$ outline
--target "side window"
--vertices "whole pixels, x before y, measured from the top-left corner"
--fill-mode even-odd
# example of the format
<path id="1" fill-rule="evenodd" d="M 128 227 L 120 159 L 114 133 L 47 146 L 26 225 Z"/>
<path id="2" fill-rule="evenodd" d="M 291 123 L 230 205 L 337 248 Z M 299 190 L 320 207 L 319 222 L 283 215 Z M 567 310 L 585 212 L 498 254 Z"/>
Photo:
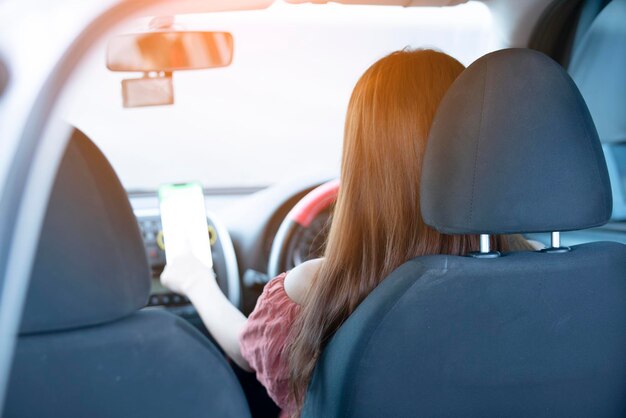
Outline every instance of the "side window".
<path id="1" fill-rule="evenodd" d="M 581 30 L 577 32 L 571 60 L 568 69 L 586 101 L 599 133 L 605 153 L 613 190 L 614 209 L 612 218 L 616 221 L 626 220 L 626 0 L 612 0 L 601 9 L 597 5 L 605 5 L 606 1 L 586 0 L 581 17 L 585 16 L 585 9 L 593 10 L 597 15 L 590 25 L 584 18 L 579 24 Z M 585 32 L 584 26 L 589 27 Z"/>
<path id="2" fill-rule="evenodd" d="M 620 184 L 616 187 L 620 187 L 623 193 L 626 193 L 626 144 L 616 144 L 607 146 L 612 152 L 617 166 L 619 177 Z"/>
<path id="3" fill-rule="evenodd" d="M 544 43 L 531 42 L 530 47 L 547 53 L 566 67 L 579 88 L 589 108 L 603 145 L 612 188 L 613 200 L 612 222 L 605 227 L 588 230 L 572 231 L 561 234 L 562 244 L 567 245 L 575 245 L 595 241 L 618 241 L 626 244 L 626 0 L 583 0 L 558 3 L 567 6 L 565 10 L 551 10 L 552 14 L 545 17 L 562 23 L 561 31 L 546 33 L 540 29 L 535 38 L 546 41 L 542 36 L 553 43 Z M 549 234 L 529 234 L 529 238 L 540 241 L 545 244 L 549 244 Z M 571 19 L 571 23 L 561 21 L 566 18 Z"/>
<path id="4" fill-rule="evenodd" d="M 613 206 L 612 221 L 622 221 L 626 220 L 626 143 L 616 143 L 614 144 L 604 144 L 603 148 L 611 183 L 613 199 Z"/>

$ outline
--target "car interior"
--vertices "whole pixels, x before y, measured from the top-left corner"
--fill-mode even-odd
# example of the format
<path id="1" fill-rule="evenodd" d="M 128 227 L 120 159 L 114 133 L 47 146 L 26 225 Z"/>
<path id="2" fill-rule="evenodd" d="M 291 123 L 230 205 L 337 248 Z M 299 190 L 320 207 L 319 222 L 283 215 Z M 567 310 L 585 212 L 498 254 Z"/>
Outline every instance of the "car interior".
<path id="1" fill-rule="evenodd" d="M 59 87 L 61 116 L 69 134 L 49 192 L 20 318 L 2 412 L 2 417 L 199 417 L 279 417 L 280 411 L 253 374 L 242 370 L 219 349 L 189 299 L 166 288 L 158 280 L 167 262 L 157 189 L 159 184 L 202 180 L 213 266 L 221 290 L 245 316 L 251 314 L 266 283 L 276 276 L 322 254 L 340 184 L 338 169 L 346 97 L 360 73 L 388 47 L 405 48 L 388 24 L 389 42 L 369 47 L 356 36 L 379 26 L 377 14 L 402 22 L 402 32 L 410 33 L 413 17 L 425 12 L 419 31 L 459 31 L 441 47 L 463 52 L 462 36 L 480 40 L 461 59 L 467 67 L 443 98 L 432 126 L 420 185 L 423 221 L 443 234 L 480 234 L 481 251 L 463 256 L 422 256 L 405 262 L 367 297 L 330 340 L 318 362 L 305 398 L 302 417 L 412 417 L 416 416 L 617 417 L 626 415 L 626 102 L 626 0 L 340 1 L 334 4 L 290 0 L 261 10 L 208 13 L 173 9 L 170 16 L 119 17 L 86 52 L 74 78 Z M 245 30 L 252 34 L 274 25 L 282 29 L 269 49 L 280 56 L 274 67 L 249 69 L 260 89 L 249 93 L 239 66 L 246 53 L 265 54 L 245 44 Z M 354 59 L 331 54 L 310 57 L 297 43 L 316 38 L 316 31 L 343 29 L 353 14 L 359 17 L 337 44 L 354 42 Z M 490 235 L 519 234 L 544 246 L 541 250 L 499 254 L 488 246 Z M 291 61 L 317 69 L 318 84 L 327 79 L 330 87 L 321 86 L 296 73 L 293 78 L 307 87 L 297 92 L 278 68 Z M 201 48 L 204 42 L 214 48 L 205 55 L 189 53 L 181 59 L 195 72 L 173 67 L 163 51 L 168 48 Z M 149 61 L 135 59 L 140 47 L 126 41 L 135 36 L 159 53 Z M 182 150 L 214 126 L 219 135 L 210 146 Z M 0 100 L 11 79 L 10 65 L 0 57 Z M 230 130 L 259 134 L 253 141 L 226 143 Z M 478 24 L 462 26 L 465 10 L 487 18 Z M 333 79 L 334 59 L 355 65 Z M 191 139 L 159 139 L 186 130 L 199 132 Z M 144 132 L 135 145 L 119 132 Z M 156 155 L 173 158 L 172 166 L 156 172 L 163 163 Z M 222 93 L 240 84 L 242 94 L 233 98 Z M 429 30 L 426 20 L 437 17 L 440 27 Z M 435 40 L 410 46 L 430 48 Z M 270 93 L 283 107 L 272 108 Z M 345 17 L 323 23 L 332 13 Z M 333 128 L 335 137 L 318 138 Z M 287 149 L 269 156 L 271 147 Z M 158 133 L 166 123 L 172 131 Z M 337 114 L 325 124 L 325 114 Z M 319 98 L 306 98 L 319 89 Z"/>

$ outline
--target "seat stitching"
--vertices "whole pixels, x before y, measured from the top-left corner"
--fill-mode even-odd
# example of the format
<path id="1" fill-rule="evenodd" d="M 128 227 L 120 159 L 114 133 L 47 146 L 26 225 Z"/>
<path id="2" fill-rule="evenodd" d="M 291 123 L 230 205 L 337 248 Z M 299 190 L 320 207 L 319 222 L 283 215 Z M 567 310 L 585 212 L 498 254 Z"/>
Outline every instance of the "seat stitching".
<path id="1" fill-rule="evenodd" d="M 481 116 L 479 125 L 478 138 L 476 142 L 473 173 L 472 180 L 472 186 L 470 200 L 469 220 L 468 222 L 471 226 L 473 217 L 473 209 L 475 186 L 476 175 L 476 171 L 479 153 L 480 144 L 482 136 L 482 130 L 484 121 L 485 107 L 487 88 L 487 76 L 488 66 L 485 66 L 483 73 L 483 94 L 481 110 Z"/>

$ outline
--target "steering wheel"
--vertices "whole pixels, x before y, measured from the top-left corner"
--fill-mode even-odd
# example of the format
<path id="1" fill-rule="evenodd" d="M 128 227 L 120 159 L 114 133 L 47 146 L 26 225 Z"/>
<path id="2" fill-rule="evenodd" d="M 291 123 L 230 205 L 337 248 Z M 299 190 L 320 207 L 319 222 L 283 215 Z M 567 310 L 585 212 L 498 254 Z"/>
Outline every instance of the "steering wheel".
<path id="1" fill-rule="evenodd" d="M 268 276 L 272 278 L 283 272 L 287 271 L 310 258 L 324 245 L 329 224 L 330 208 L 337 198 L 339 187 L 339 178 L 320 185 L 311 191 L 298 202 L 285 217 L 278 230 L 272 244 L 268 266 Z M 299 245 L 303 241 L 308 247 L 303 251 Z"/>

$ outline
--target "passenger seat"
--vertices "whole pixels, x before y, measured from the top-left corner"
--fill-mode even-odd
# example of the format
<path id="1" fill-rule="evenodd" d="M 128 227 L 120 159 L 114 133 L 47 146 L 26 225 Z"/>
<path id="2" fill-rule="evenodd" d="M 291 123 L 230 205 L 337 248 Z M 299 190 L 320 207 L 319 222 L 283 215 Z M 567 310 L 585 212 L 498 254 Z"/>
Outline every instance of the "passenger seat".
<path id="1" fill-rule="evenodd" d="M 138 226 L 125 191 L 105 157 L 83 133 L 76 130 L 70 140 L 56 177 L 39 242 L 14 359 L 3 418 L 32 418 L 55 417 L 85 418 L 138 417 L 154 418 L 189 417 L 246 417 L 250 415 L 244 393 L 224 356 L 198 331 L 182 319 L 163 310 L 144 309 L 150 290 L 150 274 Z"/>

